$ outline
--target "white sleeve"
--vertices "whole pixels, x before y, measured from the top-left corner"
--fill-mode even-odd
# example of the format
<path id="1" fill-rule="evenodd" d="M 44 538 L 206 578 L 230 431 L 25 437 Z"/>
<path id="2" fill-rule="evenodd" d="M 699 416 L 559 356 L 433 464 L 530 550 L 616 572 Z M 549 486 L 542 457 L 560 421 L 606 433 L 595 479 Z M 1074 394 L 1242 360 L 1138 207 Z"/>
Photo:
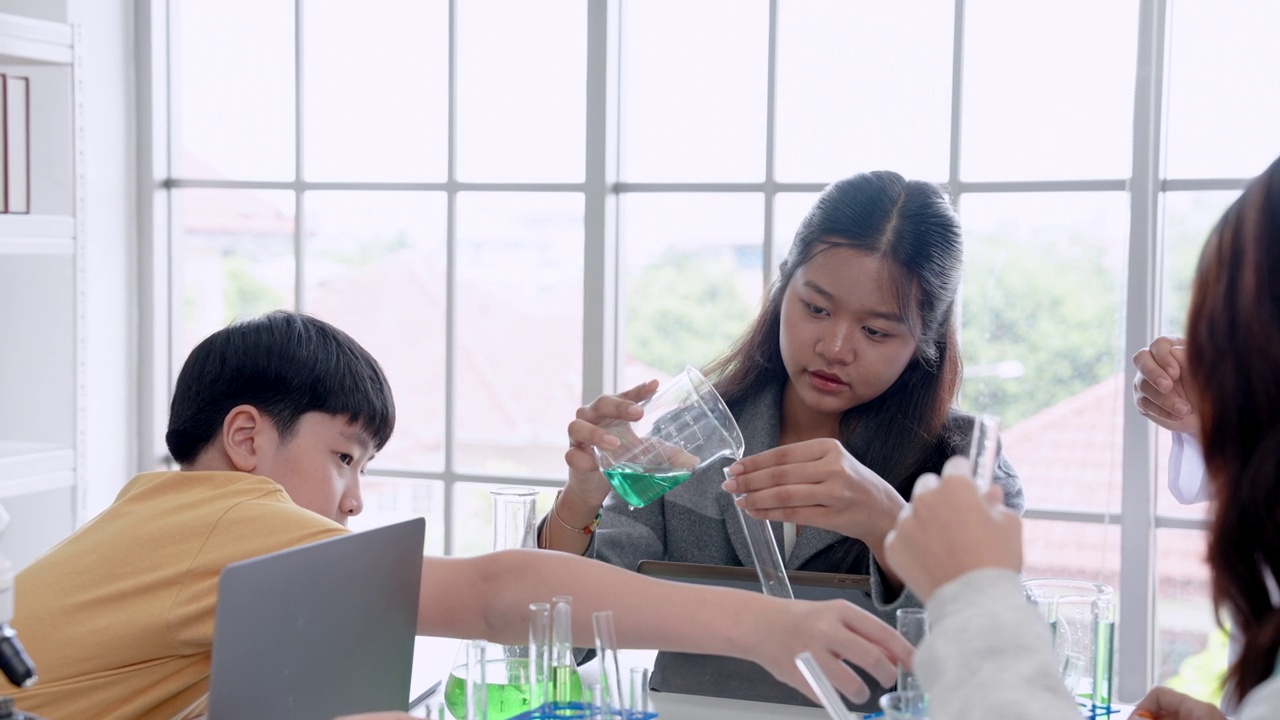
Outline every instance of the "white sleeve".
<path id="1" fill-rule="evenodd" d="M 1062 683 L 1052 651 L 1048 626 L 1023 594 L 1018 574 L 1011 571 L 991 568 L 970 572 L 937 590 L 928 605 L 931 631 L 915 657 L 915 671 L 930 698 L 930 717 L 934 720 L 988 720 L 992 718 L 1035 718 L 1039 720 L 1080 720 L 1080 711 Z"/>
<path id="2" fill-rule="evenodd" d="M 1196 440 L 1188 434 L 1173 432 L 1169 458 L 1168 485 L 1170 491 L 1180 504 L 1190 504 L 1208 501 L 1209 490 L 1202 451 Z"/>

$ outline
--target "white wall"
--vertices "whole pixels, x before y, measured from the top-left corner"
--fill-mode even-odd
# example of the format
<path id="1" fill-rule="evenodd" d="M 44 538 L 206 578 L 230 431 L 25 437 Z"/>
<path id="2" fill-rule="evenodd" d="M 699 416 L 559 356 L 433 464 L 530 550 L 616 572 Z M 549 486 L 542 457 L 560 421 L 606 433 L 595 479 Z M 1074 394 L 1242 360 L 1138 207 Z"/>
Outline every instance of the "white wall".
<path id="1" fill-rule="evenodd" d="M 137 296 L 136 150 L 138 141 L 135 118 L 135 79 L 134 0 L 66 0 L 68 21 L 80 27 L 84 131 L 84 195 L 85 231 L 88 266 L 87 289 L 87 444 L 88 518 L 102 510 L 137 469 L 136 448 L 137 420 L 136 399 Z"/>

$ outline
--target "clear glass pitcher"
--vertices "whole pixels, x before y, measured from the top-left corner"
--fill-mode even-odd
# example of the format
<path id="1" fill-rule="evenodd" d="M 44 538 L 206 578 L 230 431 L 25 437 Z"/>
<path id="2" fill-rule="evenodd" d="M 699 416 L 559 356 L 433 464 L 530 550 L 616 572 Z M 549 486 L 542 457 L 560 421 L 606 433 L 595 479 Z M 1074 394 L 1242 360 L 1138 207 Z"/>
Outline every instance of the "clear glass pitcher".
<path id="1" fill-rule="evenodd" d="M 1080 704 L 1093 708 L 1107 708 L 1111 703 L 1112 668 L 1115 609 L 1114 590 L 1108 585 L 1095 581 L 1061 578 L 1034 578 L 1023 581 L 1024 592 L 1029 600 L 1036 604 L 1050 629 L 1063 683 Z"/>
<path id="2" fill-rule="evenodd" d="M 484 716 L 475 720 L 504 720 L 529 710 L 532 703 L 528 645 L 506 645 L 486 643 L 481 661 L 484 671 L 482 680 L 486 702 Z M 493 551 L 536 547 L 536 503 L 538 490 L 526 487 L 499 487 L 490 491 L 493 504 Z M 464 641 L 457 652 L 450 675 L 445 684 L 445 704 L 451 715 L 459 720 L 467 718 L 468 641 Z M 582 685 L 576 669 L 572 667 L 571 700 L 580 701 L 583 697 Z M 478 667 L 474 657 L 469 666 Z"/>

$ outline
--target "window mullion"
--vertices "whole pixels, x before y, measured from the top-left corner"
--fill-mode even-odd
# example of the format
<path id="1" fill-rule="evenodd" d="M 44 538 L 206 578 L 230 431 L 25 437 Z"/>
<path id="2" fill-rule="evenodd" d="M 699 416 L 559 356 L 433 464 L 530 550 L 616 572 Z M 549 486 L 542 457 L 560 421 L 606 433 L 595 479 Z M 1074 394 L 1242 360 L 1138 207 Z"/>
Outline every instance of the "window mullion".
<path id="1" fill-rule="evenodd" d="M 1157 224 L 1159 176 L 1160 117 L 1163 71 L 1165 3 L 1161 0 L 1141 0 L 1134 112 L 1130 226 L 1125 332 L 1125 348 L 1144 347 L 1158 328 L 1161 255 Z M 1123 438 L 1123 486 L 1121 504 L 1121 565 L 1117 638 L 1119 657 L 1116 696 L 1123 701 L 1135 701 L 1144 695 L 1153 680 L 1154 580 L 1154 492 L 1152 477 L 1155 455 L 1155 435 L 1151 424 L 1139 416 L 1131 403 L 1126 403 Z M 1126 362 L 1125 374 L 1129 385 L 1134 379 L 1135 369 Z"/>

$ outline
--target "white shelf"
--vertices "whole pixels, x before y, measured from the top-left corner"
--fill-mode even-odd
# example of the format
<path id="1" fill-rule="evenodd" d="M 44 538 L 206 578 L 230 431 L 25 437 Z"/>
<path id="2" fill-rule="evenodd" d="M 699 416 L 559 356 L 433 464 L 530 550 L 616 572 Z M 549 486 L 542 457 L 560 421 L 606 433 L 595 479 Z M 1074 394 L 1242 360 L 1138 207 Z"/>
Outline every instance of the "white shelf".
<path id="1" fill-rule="evenodd" d="M 0 13 L 0 65 L 13 64 L 46 64 L 69 65 L 73 62 L 72 28 L 66 24 Z"/>
<path id="2" fill-rule="evenodd" d="M 61 487 L 69 484 L 75 461 L 74 451 L 71 447 L 48 443 L 0 440 L 0 497 Z"/>
<path id="3" fill-rule="evenodd" d="M 39 215 L 0 214 L 0 254 L 71 254 L 74 249 L 75 222 L 71 216 Z"/>

